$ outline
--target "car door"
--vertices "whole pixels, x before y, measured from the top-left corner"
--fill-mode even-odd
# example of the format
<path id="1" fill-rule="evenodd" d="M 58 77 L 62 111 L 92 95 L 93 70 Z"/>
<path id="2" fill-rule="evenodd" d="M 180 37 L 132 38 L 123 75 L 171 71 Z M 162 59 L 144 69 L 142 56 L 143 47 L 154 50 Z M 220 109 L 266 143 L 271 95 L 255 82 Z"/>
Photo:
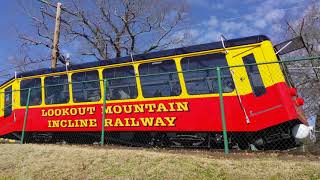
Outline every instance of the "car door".
<path id="1" fill-rule="evenodd" d="M 255 46 L 237 50 L 229 53 L 229 57 L 234 63 L 231 65 L 236 65 L 240 67 L 231 68 L 237 91 L 238 96 L 244 112 L 246 116 L 246 121 L 248 124 L 254 121 L 260 121 L 258 120 L 263 119 L 274 118 L 271 116 L 265 117 L 271 115 L 268 112 L 278 109 L 282 106 L 280 100 L 275 92 L 277 92 L 274 87 L 275 84 L 273 80 L 272 75 L 269 70 L 268 64 L 260 64 L 267 61 L 264 57 L 263 52 L 260 46 Z M 258 65 L 255 63 L 261 63 Z"/>

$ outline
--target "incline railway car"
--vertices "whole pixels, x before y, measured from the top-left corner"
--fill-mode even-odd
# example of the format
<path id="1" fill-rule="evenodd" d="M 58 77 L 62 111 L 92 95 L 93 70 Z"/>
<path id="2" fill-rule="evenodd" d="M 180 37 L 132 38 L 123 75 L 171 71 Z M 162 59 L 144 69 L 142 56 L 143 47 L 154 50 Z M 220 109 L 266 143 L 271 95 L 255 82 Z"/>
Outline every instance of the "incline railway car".
<path id="1" fill-rule="evenodd" d="M 287 142 L 291 146 L 295 144 L 291 129 L 298 125 L 307 124 L 301 109 L 302 101 L 298 98 L 294 88 L 290 87 L 287 83 L 270 40 L 265 36 L 256 36 L 198 45 L 115 59 L 108 61 L 95 62 L 69 66 L 67 72 L 65 67 L 54 69 L 41 69 L 20 74 L 1 85 L 0 136 L 19 139 L 25 122 L 26 141 L 56 142 L 61 141 L 73 142 L 88 141 L 99 141 L 102 125 L 102 109 L 104 89 L 104 83 L 103 79 L 107 79 L 106 98 L 106 115 L 104 121 L 107 142 L 134 143 L 157 145 L 205 146 L 216 147 L 223 144 L 222 131 L 222 122 L 219 101 L 217 73 L 214 68 L 218 67 L 233 66 L 237 67 L 222 69 L 222 82 L 225 111 L 226 125 L 230 145 L 236 145 L 241 148 L 246 148 L 252 144 L 262 147 L 281 142 Z M 254 63 L 271 62 L 261 65 L 254 65 Z M 28 105 L 28 113 L 26 117 L 26 109 Z M 28 95 L 31 87 L 29 102 Z"/>

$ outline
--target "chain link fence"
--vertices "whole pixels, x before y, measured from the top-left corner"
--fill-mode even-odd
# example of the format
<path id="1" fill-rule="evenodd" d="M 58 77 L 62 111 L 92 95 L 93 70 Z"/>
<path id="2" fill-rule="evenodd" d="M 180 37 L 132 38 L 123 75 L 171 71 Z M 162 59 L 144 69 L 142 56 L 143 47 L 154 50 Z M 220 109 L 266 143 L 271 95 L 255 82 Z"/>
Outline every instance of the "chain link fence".
<path id="1" fill-rule="evenodd" d="M 313 57 L 275 62 L 253 63 L 236 66 L 225 66 L 185 71 L 169 72 L 116 77 L 99 80 L 86 80 L 71 83 L 69 75 L 62 81 L 47 85 L 33 86 L 18 90 L 11 90 L 2 92 L 6 102 L 3 108 L 5 116 L 11 117 L 13 121 L 4 121 L 0 128 L 3 132 L 15 129 L 3 138 L 19 140 L 21 144 L 26 143 L 54 143 L 101 144 L 112 144 L 132 146 L 155 147 L 175 147 L 210 148 L 223 149 L 226 154 L 234 150 L 294 150 L 319 154 L 320 150 L 319 139 L 319 120 L 315 117 L 318 115 L 319 107 L 320 88 L 318 74 L 320 57 Z M 194 72 L 205 74 L 201 79 L 193 79 L 188 83 L 181 83 L 182 89 L 194 82 L 203 81 L 214 96 L 207 101 L 198 100 L 201 107 L 193 107 L 198 114 L 194 120 L 201 124 L 205 114 L 212 119 L 207 125 L 201 125 L 202 129 L 192 131 L 192 123 L 185 132 L 183 128 L 188 126 L 181 123 L 174 124 L 175 117 L 166 117 L 164 114 L 174 108 L 182 123 L 187 115 L 193 109 L 182 104 L 171 104 L 167 102 L 167 107 L 163 107 L 159 113 L 155 112 L 152 117 L 144 117 L 143 112 L 149 115 L 151 111 L 155 111 L 151 99 L 146 107 L 146 99 L 141 99 L 137 102 L 144 101 L 144 105 L 137 104 L 130 97 L 142 96 L 140 87 L 137 92 L 131 89 L 135 86 L 135 78 L 141 85 L 143 77 L 156 77 L 160 79 L 167 75 L 171 80 L 165 83 L 174 88 L 181 77 Z M 12 103 L 16 101 L 14 93 L 19 91 L 25 98 L 19 100 L 20 104 L 24 105 L 22 109 L 16 109 Z M 169 94 L 174 93 L 171 99 L 179 99 L 180 89 L 171 88 Z M 114 91 L 122 89 L 125 85 L 127 94 L 119 93 L 122 98 L 115 98 Z M 308 121 L 310 127 L 295 127 L 301 123 L 298 118 Z M 62 104 L 70 101 L 61 100 L 62 95 L 66 99 L 73 99 L 74 105 Z M 309 137 L 299 140 L 293 137 L 293 133 Z M 138 122 L 133 118 L 133 114 L 144 119 Z M 161 125 L 172 126 L 174 130 L 169 131 Z M 115 104 L 126 102 L 122 109 Z M 305 98 L 305 102 L 302 109 L 303 102 L 299 97 Z M 138 123 L 145 124 L 144 128 L 139 127 Z M 292 87 L 297 87 L 297 93 L 295 93 Z M 40 102 L 34 102 L 40 96 Z M 45 105 L 50 101 L 50 107 Z M 61 97 L 51 96 L 57 94 Z M 130 83 L 121 84 L 126 81 Z M 69 91 L 73 91 L 72 96 Z M 76 104 L 81 101 L 81 105 Z M 213 129 L 210 124 L 214 124 Z M 300 131 L 309 131 L 305 133 Z M 156 97 L 164 97 L 160 95 Z"/>
<path id="2" fill-rule="evenodd" d="M 237 135 L 226 128 L 228 135 L 225 135 L 229 141 L 229 145 L 224 145 L 225 152 L 228 153 L 229 149 L 238 150 L 249 150 L 253 151 L 262 150 L 278 150 L 305 153 L 320 154 L 320 145 L 319 140 L 320 126 L 318 118 L 320 90 L 318 75 L 319 65 L 319 57 L 306 58 L 286 60 L 277 62 L 273 62 L 255 63 L 237 66 L 219 67 L 216 72 L 222 71 L 218 69 L 228 69 L 232 74 L 233 80 L 240 79 L 245 80 L 243 74 L 235 72 L 246 71 L 252 89 L 253 97 L 238 96 L 238 100 L 241 105 L 247 124 L 254 123 L 263 119 L 270 121 L 278 120 L 279 123 L 266 129 L 259 130 L 254 133 L 250 133 Z M 298 116 L 302 121 L 293 121 L 285 122 L 281 116 L 284 112 L 280 111 L 284 105 L 289 116 L 297 112 Z M 225 105 L 230 104 L 230 100 L 220 93 L 220 103 Z M 237 94 L 241 94 L 241 88 L 244 87 L 236 83 L 235 88 Z M 303 126 L 303 128 L 299 127 L 299 123 L 307 122 L 309 127 Z M 288 87 L 283 86 L 278 83 L 285 80 Z M 223 111 L 222 121 L 226 115 L 229 111 Z M 294 111 L 290 111 L 288 106 L 294 106 Z M 232 138 L 237 139 L 235 143 L 230 143 Z M 282 93 L 290 94 L 290 96 L 285 97 Z M 266 88 L 268 82 L 272 85 Z M 278 84 L 278 88 L 271 86 Z M 281 71 L 277 70 L 280 64 Z M 299 137 L 294 139 L 294 135 Z M 283 79 L 283 75 L 285 75 L 285 79 Z M 222 77 L 220 82 L 224 80 Z M 298 139 L 303 136 L 305 138 Z M 235 134 L 238 137 L 234 138 Z"/>

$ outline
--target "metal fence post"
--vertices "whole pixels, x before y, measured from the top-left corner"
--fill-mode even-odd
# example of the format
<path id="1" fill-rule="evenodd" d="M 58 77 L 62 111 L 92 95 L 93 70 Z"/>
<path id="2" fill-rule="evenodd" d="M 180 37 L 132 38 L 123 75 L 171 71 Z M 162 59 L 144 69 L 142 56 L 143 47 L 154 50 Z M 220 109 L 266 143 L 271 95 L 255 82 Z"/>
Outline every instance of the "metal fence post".
<path id="1" fill-rule="evenodd" d="M 101 135 L 101 139 L 100 144 L 103 145 L 104 145 L 105 141 L 104 143 L 105 139 L 105 121 L 106 111 L 105 113 L 106 109 L 106 103 L 107 87 L 107 79 L 104 79 L 103 83 L 104 87 L 103 101 L 102 116 Z"/>
<path id="2" fill-rule="evenodd" d="M 223 131 L 224 145 L 224 150 L 225 154 L 228 154 L 229 152 L 228 142 L 226 126 L 225 117 L 224 105 L 223 98 L 223 93 L 221 77 L 221 71 L 220 67 L 217 67 L 217 72 L 218 84 L 219 94 L 220 104 L 220 108 L 222 124 Z"/>
<path id="3" fill-rule="evenodd" d="M 29 104 L 30 100 L 31 88 L 29 88 L 28 91 L 27 101 L 26 103 L 25 112 L 23 125 L 21 138 L 20 143 L 21 144 L 23 144 L 24 140 L 25 132 L 26 125 L 28 114 Z"/>

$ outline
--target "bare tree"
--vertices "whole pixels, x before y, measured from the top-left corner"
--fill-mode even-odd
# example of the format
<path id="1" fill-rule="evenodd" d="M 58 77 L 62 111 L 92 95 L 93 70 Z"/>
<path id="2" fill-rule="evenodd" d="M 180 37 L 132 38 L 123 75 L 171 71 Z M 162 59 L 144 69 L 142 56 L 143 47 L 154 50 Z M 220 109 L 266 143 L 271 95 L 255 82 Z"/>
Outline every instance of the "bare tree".
<path id="1" fill-rule="evenodd" d="M 295 85 L 299 90 L 300 95 L 305 99 L 305 103 L 304 108 L 308 116 L 309 115 L 319 114 L 320 98 L 320 61 L 307 61 L 305 62 L 295 63 L 291 65 L 287 65 Z M 287 37 L 290 38 L 298 36 L 302 36 L 305 44 L 306 48 L 297 52 L 290 54 L 291 57 L 304 55 L 305 56 L 320 56 L 320 2 L 314 1 L 308 8 L 301 18 L 297 20 L 290 21 L 286 21 L 287 29 Z"/>
<path id="2" fill-rule="evenodd" d="M 94 0 L 90 1 L 76 0 L 62 2 L 61 35 L 60 45 L 59 49 L 68 48 L 76 49 L 81 56 L 91 56 L 91 59 L 99 60 L 108 60 L 114 57 L 120 57 L 131 54 L 143 53 L 147 53 L 151 51 L 167 48 L 183 41 L 183 39 L 174 38 L 175 29 L 185 22 L 186 3 L 182 1 L 177 2 L 168 0 Z M 31 18 L 36 33 L 31 34 L 21 33 L 19 36 L 24 46 L 35 46 L 43 48 L 51 49 L 54 19 L 55 6 L 56 2 L 47 0 L 36 0 L 37 4 L 30 9 L 26 8 L 25 1 L 20 1 L 21 6 L 25 9 L 26 14 Z M 60 59 L 65 58 L 60 51 Z"/>

